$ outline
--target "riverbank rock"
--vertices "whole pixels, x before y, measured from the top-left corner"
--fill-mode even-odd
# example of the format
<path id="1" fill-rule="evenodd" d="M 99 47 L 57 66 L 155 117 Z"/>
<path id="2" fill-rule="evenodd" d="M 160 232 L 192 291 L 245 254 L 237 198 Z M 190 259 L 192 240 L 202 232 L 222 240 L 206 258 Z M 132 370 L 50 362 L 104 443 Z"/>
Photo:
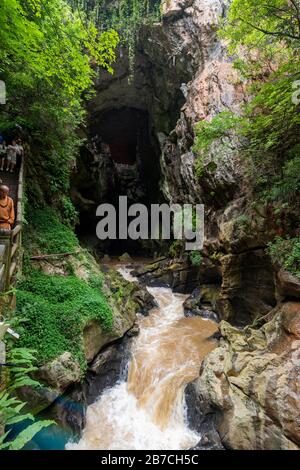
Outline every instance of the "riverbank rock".
<path id="1" fill-rule="evenodd" d="M 218 418 L 217 428 L 223 444 L 229 449 L 285 449 L 300 449 L 300 395 L 299 372 L 300 340 L 300 302 L 288 302 L 281 305 L 267 315 L 268 322 L 259 329 L 247 327 L 242 330 L 235 328 L 224 321 L 219 325 L 222 337 L 219 347 L 209 354 L 202 364 L 199 378 L 195 386 L 199 400 L 209 403 L 210 409 L 217 410 Z"/>
<path id="2" fill-rule="evenodd" d="M 287 299 L 300 299 L 300 278 L 295 276 L 287 271 L 281 270 L 277 274 L 277 286 L 278 292 L 282 300 Z"/>
<path id="3" fill-rule="evenodd" d="M 75 440 L 79 438 L 86 424 L 86 408 L 98 399 L 105 389 L 113 387 L 119 380 L 126 380 L 127 376 L 127 365 L 130 359 L 132 338 L 129 331 L 125 337 L 106 347 L 100 352 L 88 366 L 88 369 L 84 380 L 68 389 L 64 395 L 58 397 L 46 411 L 43 415 L 46 419 L 53 419 L 71 434 Z"/>
<path id="4" fill-rule="evenodd" d="M 76 339 L 82 346 L 85 359 L 88 364 L 92 362 L 102 349 L 120 339 L 128 332 L 132 335 L 139 333 L 135 328 L 137 312 L 145 314 L 156 305 L 154 299 L 145 287 L 136 282 L 127 282 L 120 273 L 106 268 L 104 275 L 102 288 L 113 313 L 113 324 L 111 330 L 104 330 L 98 320 L 94 319 L 82 325 L 82 334 Z M 83 380 L 83 372 L 78 359 L 66 350 L 63 354 L 46 364 L 41 365 L 35 376 L 41 383 L 41 388 L 23 387 L 19 394 L 33 412 L 37 413 L 46 408 L 55 401 L 71 387 Z M 76 255 L 70 256 L 67 260 L 63 259 L 51 260 L 51 264 L 47 259 L 36 263 L 38 267 L 48 274 L 68 275 L 71 267 L 73 273 L 80 278 L 88 281 L 92 275 L 100 276 L 100 266 L 87 251 L 83 250 Z"/>
<path id="5" fill-rule="evenodd" d="M 201 284 L 213 285 L 214 284 L 221 284 L 221 267 L 218 262 L 215 263 L 208 258 L 204 257 L 200 265 L 201 266 L 193 266 L 186 257 L 183 258 L 173 259 L 162 257 L 135 270 L 134 270 L 132 274 L 137 277 L 142 284 L 157 287 L 170 287 L 175 293 L 190 293 Z"/>
<path id="6" fill-rule="evenodd" d="M 40 385 L 39 387 L 24 386 L 17 390 L 18 396 L 27 403 L 27 408 L 34 413 L 38 413 L 49 406 L 52 403 L 72 384 L 79 383 L 82 378 L 82 373 L 78 361 L 74 359 L 71 353 L 67 351 L 52 361 L 40 367 L 34 374 L 35 380 L 39 381 Z"/>
<path id="7" fill-rule="evenodd" d="M 217 430 L 218 414 L 208 402 L 203 401 L 201 396 L 197 392 L 197 382 L 195 381 L 188 384 L 185 389 L 185 398 L 187 413 L 187 418 L 190 429 L 197 432 L 201 437 L 199 442 L 193 450 L 223 450 L 224 448 L 221 441 L 220 436 Z"/>
<path id="8" fill-rule="evenodd" d="M 183 304 L 185 317 L 199 316 L 203 318 L 218 322 L 219 318 L 215 310 L 216 308 L 216 304 L 219 294 L 220 289 L 219 286 L 201 286 L 201 287 L 194 290 L 191 295 L 187 298 Z"/>
<path id="9" fill-rule="evenodd" d="M 275 287 L 275 274 L 273 266 L 269 258 L 266 254 L 264 250 L 255 250 L 239 254 L 222 256 L 222 270 L 223 276 L 222 285 L 218 302 L 218 310 L 222 318 L 236 325 L 245 325 L 249 324 L 258 316 L 262 316 L 266 314 L 274 308 L 276 304 Z"/>
<path id="10" fill-rule="evenodd" d="M 79 382 L 81 378 L 81 372 L 80 367 L 78 363 L 72 356 L 71 352 L 66 352 L 54 360 L 44 366 L 40 367 L 36 375 L 37 379 L 44 383 L 46 383 L 60 394 L 71 384 L 74 383 Z"/>

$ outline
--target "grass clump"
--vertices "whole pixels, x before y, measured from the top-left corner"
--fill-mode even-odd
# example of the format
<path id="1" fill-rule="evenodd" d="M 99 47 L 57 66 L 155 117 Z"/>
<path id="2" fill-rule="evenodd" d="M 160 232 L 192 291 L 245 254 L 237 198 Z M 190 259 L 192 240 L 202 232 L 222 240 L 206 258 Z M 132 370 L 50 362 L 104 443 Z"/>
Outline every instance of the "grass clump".
<path id="1" fill-rule="evenodd" d="M 191 251 L 189 254 L 189 259 L 192 265 L 192 266 L 196 267 L 200 267 L 202 263 L 203 258 L 202 257 L 201 253 L 198 251 Z"/>
<path id="2" fill-rule="evenodd" d="M 66 351 L 70 351 L 79 362 L 84 372 L 86 365 L 83 347 L 82 334 L 85 325 L 91 320 L 98 320 L 104 330 L 111 330 L 113 323 L 113 315 L 110 307 L 101 289 L 102 281 L 101 276 L 94 276 L 89 283 L 73 275 L 67 276 L 49 275 L 37 270 L 32 270 L 25 279 L 19 282 L 17 288 L 17 315 L 22 321 L 19 330 L 21 334 L 20 343 L 21 347 L 29 347 L 37 351 L 37 360 L 40 365 L 52 360 Z"/>
<path id="3" fill-rule="evenodd" d="M 39 253 L 44 254 L 54 254 L 74 251 L 79 248 L 78 240 L 71 227 L 63 224 L 60 220 L 55 210 L 49 207 L 42 208 L 33 208 L 30 212 L 30 222 L 27 226 L 24 232 L 24 239 L 25 251 L 35 254 Z"/>
<path id="4" fill-rule="evenodd" d="M 300 237 L 292 238 L 288 238 L 284 239 L 280 237 L 277 237 L 274 242 L 268 245 L 268 252 L 271 257 L 272 261 L 279 264 L 283 268 L 296 276 L 300 278 Z"/>

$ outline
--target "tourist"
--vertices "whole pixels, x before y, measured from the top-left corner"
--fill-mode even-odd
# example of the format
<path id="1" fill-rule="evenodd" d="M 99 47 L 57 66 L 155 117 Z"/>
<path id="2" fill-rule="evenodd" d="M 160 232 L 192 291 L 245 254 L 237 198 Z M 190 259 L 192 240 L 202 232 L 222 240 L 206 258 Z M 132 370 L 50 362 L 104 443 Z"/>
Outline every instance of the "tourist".
<path id="1" fill-rule="evenodd" d="M 19 138 L 17 141 L 17 167 L 20 168 L 22 159 L 23 159 L 24 155 L 24 149 L 21 138 L 20 140 Z"/>
<path id="2" fill-rule="evenodd" d="M 6 152 L 7 152 L 6 148 L 6 144 L 4 140 L 5 139 L 0 139 L 0 170 L 3 171 L 4 169 L 5 162 L 6 156 Z M 0 137 L 2 137 L 1 135 Z"/>
<path id="3" fill-rule="evenodd" d="M 9 192 L 9 187 L 5 186 L 6 185 L 1 185 L 0 188 L 0 229 L 5 230 L 11 230 L 14 224 L 15 218 L 14 207 L 14 203 L 12 199 L 8 196 Z"/>
<path id="4" fill-rule="evenodd" d="M 16 166 L 17 160 L 17 155 L 19 151 L 19 149 L 16 141 L 14 140 L 13 140 L 11 145 L 8 145 L 7 148 L 7 166 L 6 171 L 8 171 L 13 172 Z"/>

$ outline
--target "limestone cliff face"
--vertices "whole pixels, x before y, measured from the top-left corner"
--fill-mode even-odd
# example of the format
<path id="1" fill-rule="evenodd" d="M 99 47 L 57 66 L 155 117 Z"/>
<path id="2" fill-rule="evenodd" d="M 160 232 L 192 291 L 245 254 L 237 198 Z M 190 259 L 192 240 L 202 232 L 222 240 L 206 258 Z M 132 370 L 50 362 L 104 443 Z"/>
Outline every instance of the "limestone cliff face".
<path id="1" fill-rule="evenodd" d="M 179 84 L 186 100 L 179 113 L 179 117 L 174 130 L 169 136 L 161 135 L 160 139 L 162 151 L 161 161 L 164 175 L 164 192 L 172 200 L 188 202 L 205 202 L 208 207 L 224 208 L 235 194 L 239 192 L 241 171 L 237 154 L 234 147 L 223 155 L 217 147 L 205 158 L 203 175 L 200 182 L 195 180 L 194 171 L 195 157 L 191 149 L 194 137 L 193 130 L 195 124 L 202 120 L 209 120 L 221 111 L 228 110 L 237 111 L 243 99 L 243 88 L 236 83 L 235 73 L 224 46 L 217 37 L 217 29 L 221 18 L 225 15 L 228 2 L 220 0 L 208 0 L 180 1 L 164 2 L 164 22 L 162 27 L 166 35 L 177 38 L 177 46 L 174 52 L 174 64 L 182 62 L 185 69 L 190 70 L 190 81 Z M 206 169 L 212 160 L 215 164 L 216 171 L 212 173 Z"/>
<path id="2" fill-rule="evenodd" d="M 300 395 L 299 380 L 300 324 L 300 304 L 296 301 L 284 303 L 269 314 L 269 321 L 259 329 L 247 328 L 241 331 L 224 322 L 219 326 L 223 337 L 219 347 L 208 356 L 202 366 L 199 379 L 194 385 L 198 396 L 215 410 L 219 410 L 218 430 L 223 443 L 226 447 L 234 449 L 251 450 L 263 449 L 274 450 L 278 449 L 287 450 L 300 448 L 300 420 L 299 399 Z"/>
<path id="3" fill-rule="evenodd" d="M 128 194 L 130 200 L 137 201 L 157 202 L 159 196 L 173 203 L 204 203 L 206 216 L 205 229 L 205 254 L 210 260 L 213 255 L 215 264 L 222 267 L 223 283 L 220 295 L 219 310 L 222 318 L 235 320 L 239 315 L 238 301 L 241 296 L 246 295 L 243 312 L 246 323 L 274 306 L 275 287 L 268 258 L 259 253 L 269 240 L 268 214 L 261 209 L 254 213 L 249 207 L 249 188 L 239 156 L 238 144 L 233 137 L 225 149 L 217 142 L 204 158 L 201 179 L 195 177 L 196 157 L 192 150 L 194 139 L 194 127 L 197 122 L 211 119 L 221 111 L 238 111 L 244 100 L 244 85 L 238 80 L 225 46 L 220 40 L 217 33 L 220 19 L 226 15 L 229 0 L 169 0 L 162 2 L 162 22 L 141 26 L 137 39 L 133 73 L 131 74 L 126 50 L 121 47 L 114 74 L 102 73 L 98 78 L 96 86 L 97 92 L 89 107 L 89 144 L 77 175 L 77 198 L 80 208 L 94 214 L 97 203 L 111 200 L 111 195 Z M 114 160 L 113 149 L 120 146 L 120 141 L 124 140 L 124 135 L 131 136 L 136 148 L 136 171 L 129 181 Z M 248 277 L 243 274 L 249 266 L 248 261 L 259 259 L 260 273 L 269 273 L 259 292 L 268 284 L 267 294 L 257 299 Z M 240 255 L 249 251 L 258 251 L 252 255 Z M 125 144 L 121 142 L 121 153 L 124 154 Z"/>
<path id="4" fill-rule="evenodd" d="M 97 155 L 97 187 L 117 188 L 119 183 L 106 184 L 112 155 L 101 151 L 105 134 L 101 129 L 102 120 L 109 119 L 113 126 L 114 121 L 110 114 L 120 109 L 128 109 L 127 116 L 135 110 L 148 126 L 148 134 L 153 150 L 149 155 L 140 147 L 137 152 L 137 166 L 145 170 L 147 177 L 152 174 L 152 181 L 158 178 L 162 195 L 172 203 L 205 203 L 206 223 L 206 239 L 202 265 L 191 284 L 200 283 L 200 291 L 194 303 L 200 312 L 207 305 L 218 313 L 222 321 L 220 331 L 222 338 L 219 347 L 208 356 L 202 366 L 199 380 L 194 385 L 199 402 L 205 402 L 205 409 L 210 414 L 215 412 L 218 419 L 218 431 L 225 446 L 236 449 L 298 449 L 300 445 L 298 376 L 300 307 L 299 282 L 286 273 L 277 273 L 265 252 L 266 243 L 277 233 L 267 207 L 257 207 L 255 211 L 248 205 L 250 193 L 234 137 L 224 152 L 217 142 L 204 158 L 201 179 L 195 177 L 195 156 L 192 150 L 195 124 L 202 120 L 209 120 L 221 111 L 239 111 L 244 99 L 244 86 L 238 79 L 232 66 L 232 61 L 217 34 L 220 18 L 225 16 L 230 0 L 167 0 L 162 2 L 162 22 L 141 27 L 137 41 L 134 72 L 131 78 L 126 50 L 121 50 L 114 75 L 103 74 L 99 77 L 96 95 L 90 106 L 90 138 L 99 137 L 99 151 L 90 154 Z M 158 265 L 149 269 L 153 277 L 183 281 L 185 289 L 188 268 L 180 264 L 169 266 Z M 254 323 L 243 330 L 232 327 L 234 323 L 243 326 Z M 160 170 L 154 174 L 150 167 L 157 164 Z M 150 166 L 145 166 L 145 161 L 150 158 Z M 97 197 L 104 197 L 104 190 Z"/>
<path id="5" fill-rule="evenodd" d="M 194 125 L 201 120 L 209 120 L 219 112 L 225 110 L 238 110 L 243 98 L 243 87 L 237 81 L 230 59 L 226 53 L 226 49 L 217 36 L 217 30 L 220 19 L 226 14 L 227 0 L 170 0 L 162 2 L 162 22 L 141 27 L 137 41 L 133 75 L 131 78 L 126 50 L 121 49 L 114 74 L 103 73 L 99 76 L 97 84 L 97 93 L 89 108 L 90 118 L 90 135 L 94 137 L 98 134 L 101 118 L 109 111 L 125 108 L 133 108 L 149 114 L 149 132 L 157 154 L 153 159 L 158 158 L 161 170 L 160 181 L 161 188 L 166 198 L 173 202 L 206 202 L 208 211 L 211 207 L 215 210 L 223 210 L 230 201 L 240 190 L 242 172 L 234 144 L 225 154 L 217 146 L 204 160 L 204 174 L 199 184 L 194 175 L 195 157 L 191 149 L 194 139 Z M 208 170 L 211 160 L 216 164 L 214 173 Z"/>

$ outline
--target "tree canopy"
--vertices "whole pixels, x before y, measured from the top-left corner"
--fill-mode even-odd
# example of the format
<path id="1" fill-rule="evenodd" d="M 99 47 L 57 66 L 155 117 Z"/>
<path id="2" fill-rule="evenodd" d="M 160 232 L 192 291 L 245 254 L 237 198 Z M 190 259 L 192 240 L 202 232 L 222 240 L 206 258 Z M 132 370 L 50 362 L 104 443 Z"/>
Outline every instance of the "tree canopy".
<path id="1" fill-rule="evenodd" d="M 72 9 L 66 0 L 2 0 L 0 8 L 0 42 L 1 46 L 0 67 L 0 79 L 6 83 L 7 103 L 0 108 L 0 132 L 11 133 L 20 126 L 31 140 L 32 176 L 33 185 L 29 192 L 29 198 L 34 193 L 34 201 L 42 200 L 42 190 L 35 177 L 34 168 L 44 176 L 43 191 L 55 198 L 57 191 L 66 191 L 69 181 L 69 163 L 75 156 L 80 141 L 76 134 L 76 130 L 84 118 L 84 99 L 90 96 L 95 75 L 101 67 L 112 73 L 112 65 L 115 59 L 115 49 L 119 40 L 118 34 L 113 30 L 98 32 L 96 25 L 80 8 Z"/>
<path id="2" fill-rule="evenodd" d="M 224 139 L 233 132 L 239 136 L 241 141 L 240 154 L 246 156 L 250 170 L 253 186 L 260 198 L 299 205 L 300 177 L 300 159 L 299 155 L 300 145 L 299 129 L 300 125 L 299 102 L 296 89 L 300 75 L 300 0 L 233 0 L 228 14 L 221 27 L 220 36 L 227 41 L 229 52 L 233 57 L 235 68 L 239 70 L 241 79 L 247 84 L 248 102 L 241 110 L 241 115 L 236 116 L 226 110 L 214 118 L 212 122 L 202 121 L 196 127 L 195 152 L 200 153 L 206 150 L 215 139 Z"/>

